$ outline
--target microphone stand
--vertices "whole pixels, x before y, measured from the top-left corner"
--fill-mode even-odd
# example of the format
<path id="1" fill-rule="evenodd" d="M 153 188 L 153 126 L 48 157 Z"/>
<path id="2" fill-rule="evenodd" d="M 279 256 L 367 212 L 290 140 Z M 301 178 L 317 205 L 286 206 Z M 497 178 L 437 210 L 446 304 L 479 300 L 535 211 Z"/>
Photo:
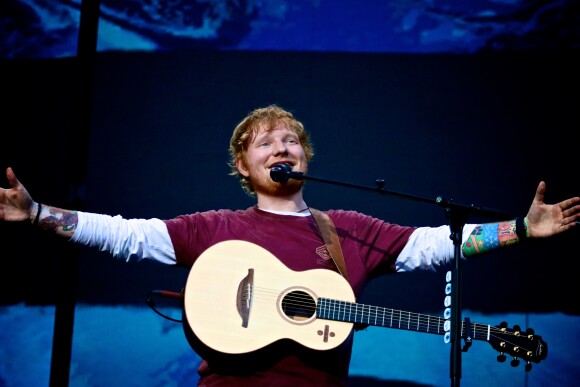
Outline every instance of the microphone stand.
<path id="1" fill-rule="evenodd" d="M 451 232 L 450 237 L 454 245 L 454 267 L 452 273 L 451 302 L 451 321 L 450 340 L 451 344 L 450 363 L 451 386 L 459 386 L 461 377 L 461 351 L 466 352 L 472 343 L 472 337 L 469 328 L 464 331 L 465 346 L 461 349 L 462 328 L 461 303 L 461 245 L 463 228 L 467 220 L 469 214 L 473 214 L 500 219 L 506 219 L 511 216 L 493 209 L 476 206 L 472 204 L 468 205 L 448 200 L 439 195 L 434 199 L 385 189 L 385 182 L 382 178 L 375 181 L 376 187 L 370 187 L 330 180 L 306 175 L 301 172 L 295 172 L 283 166 L 272 171 L 271 175 L 274 181 L 284 182 L 291 178 L 299 180 L 309 180 L 375 192 L 381 194 L 386 194 L 438 205 L 444 208 L 446 217 L 448 218 Z M 469 320 L 466 318 L 466 325 L 469 326 Z"/>

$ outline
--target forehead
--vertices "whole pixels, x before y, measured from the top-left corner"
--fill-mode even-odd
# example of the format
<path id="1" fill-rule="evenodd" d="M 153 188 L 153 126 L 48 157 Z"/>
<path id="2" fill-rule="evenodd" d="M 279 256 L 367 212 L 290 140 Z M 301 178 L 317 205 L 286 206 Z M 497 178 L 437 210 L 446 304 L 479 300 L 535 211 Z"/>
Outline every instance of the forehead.
<path id="1" fill-rule="evenodd" d="M 275 135 L 279 135 L 281 136 L 291 134 L 296 134 L 293 129 L 292 129 L 287 125 L 283 123 L 277 123 L 272 127 L 266 123 L 261 123 L 263 124 L 258 125 L 254 131 L 252 137 L 252 141 L 258 138 L 262 138 L 266 136 Z"/>

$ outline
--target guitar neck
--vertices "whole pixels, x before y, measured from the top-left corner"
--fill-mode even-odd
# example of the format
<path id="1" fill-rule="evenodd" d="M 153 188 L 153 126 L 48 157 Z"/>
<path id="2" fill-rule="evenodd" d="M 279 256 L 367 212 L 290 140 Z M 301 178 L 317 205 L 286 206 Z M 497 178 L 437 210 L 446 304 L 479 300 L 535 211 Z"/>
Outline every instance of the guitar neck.
<path id="1" fill-rule="evenodd" d="M 434 316 L 387 308 L 325 298 L 319 298 L 316 310 L 318 318 L 329 320 L 357 323 L 365 325 L 384 327 L 412 331 L 442 335 L 444 335 L 449 331 L 450 325 L 450 321 L 441 317 Z M 491 326 L 472 322 L 470 328 L 473 340 L 488 340 Z M 464 329 L 465 325 L 463 321 L 461 324 L 461 337 L 464 337 Z"/>

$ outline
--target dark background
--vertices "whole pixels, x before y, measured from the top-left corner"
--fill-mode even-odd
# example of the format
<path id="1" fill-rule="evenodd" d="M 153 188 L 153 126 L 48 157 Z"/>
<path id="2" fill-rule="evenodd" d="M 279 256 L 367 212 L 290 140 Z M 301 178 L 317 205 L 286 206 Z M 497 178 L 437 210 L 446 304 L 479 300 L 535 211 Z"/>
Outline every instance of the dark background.
<path id="1" fill-rule="evenodd" d="M 83 164 L 83 158 L 71 159 L 84 144 L 78 140 L 75 59 L 1 61 L 3 134 L 0 167 L 12 166 L 35 200 L 58 206 L 69 205 L 71 196 L 83 198 L 79 204 L 87 211 L 132 217 L 170 218 L 185 213 L 217 208 L 244 208 L 254 204 L 229 173 L 227 147 L 232 128 L 251 110 L 274 102 L 292 111 L 311 132 L 316 152 L 310 175 L 374 188 L 375 179 L 385 179 L 387 189 L 431 199 L 440 195 L 467 204 L 492 208 L 509 214 L 526 214 L 539 180 L 548 182 L 546 201 L 552 204 L 580 193 L 577 174 L 578 58 L 574 51 L 550 52 L 413 55 L 353 53 L 176 51 L 163 53 L 125 52 L 99 53 L 97 59 L 86 159 L 86 177 L 75 193 L 70 193 L 70 163 Z M 487 313 L 557 311 L 578 315 L 578 303 L 569 300 L 579 291 L 573 265 L 577 258 L 578 230 L 563 235 L 479 257 L 463 265 L 463 307 Z M 54 302 L 65 260 L 60 259 L 68 245 L 26 225 L 0 224 L 2 253 L 1 303 L 49 304 Z M 181 290 L 188 272 L 160 265 L 117 262 L 104 253 L 81 247 L 77 300 L 93 304 L 143 304 L 145 294 L 152 289 Z M 355 209 L 399 224 L 435 226 L 449 222 L 442 208 L 433 204 L 313 181 L 308 181 L 304 194 L 311 207 Z M 419 312 L 441 312 L 445 272 L 403 274 L 380 279 L 369 286 L 362 301 Z M 494 220 L 471 215 L 469 222 Z"/>
<path id="2" fill-rule="evenodd" d="M 306 185 L 306 200 L 311 207 L 355 209 L 399 224 L 435 226 L 448 223 L 444 209 L 431 203 L 438 196 L 506 212 L 506 218 L 526 213 L 540 179 L 548 182 L 547 202 L 554 203 L 580 193 L 577 170 L 580 9 L 576 1 L 548 0 L 503 2 L 447 0 L 432 2 L 401 0 L 386 2 L 283 0 L 144 2 L 136 0 L 94 1 L 6 0 L 0 4 L 0 114 L 0 170 L 12 166 L 35 200 L 52 205 L 123 216 L 170 218 L 183 213 L 219 208 L 244 208 L 254 204 L 229 174 L 227 144 L 234 126 L 252 109 L 275 102 L 292 111 L 310 129 L 317 153 L 311 166 L 311 176 L 373 188 L 376 179 L 385 179 L 387 189 L 427 199 L 423 202 L 312 181 Z M 180 385 L 195 382 L 198 359 L 182 338 L 180 326 L 147 310 L 144 297 L 153 289 L 181 290 L 188 270 L 151 263 L 123 263 L 95 250 L 71 244 L 24 223 L 0 225 L 0 310 L 2 371 L 0 385 L 37 385 L 50 378 L 51 386 L 98 384 L 103 385 Z M 465 383 L 571 385 L 578 379 L 575 365 L 579 287 L 576 272 L 578 229 L 563 235 L 495 252 L 463 263 L 462 304 L 465 316 L 496 325 L 502 319 L 534 329 L 548 341 L 551 355 L 531 376 L 506 364 L 496 367 L 494 352 L 474 347 L 465 357 Z M 437 337 L 371 329 L 358 333 L 349 382 L 355 385 L 447 385 L 448 351 Z M 442 315 L 445 271 L 394 275 L 373 281 L 359 301 L 404 310 Z M 470 223 L 496 220 L 472 214 Z M 8 186 L 1 170 L 0 186 Z"/>

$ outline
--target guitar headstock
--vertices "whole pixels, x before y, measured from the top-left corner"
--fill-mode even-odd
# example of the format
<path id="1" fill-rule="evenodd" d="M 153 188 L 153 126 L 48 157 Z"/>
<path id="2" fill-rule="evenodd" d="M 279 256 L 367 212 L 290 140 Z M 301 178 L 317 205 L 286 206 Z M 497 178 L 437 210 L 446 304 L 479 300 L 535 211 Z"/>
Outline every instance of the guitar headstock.
<path id="1" fill-rule="evenodd" d="M 519 365 L 521 358 L 527 362 L 525 369 L 530 372 L 532 363 L 538 363 L 547 357 L 548 350 L 547 343 L 543 340 L 541 336 L 536 335 L 533 329 L 529 328 L 524 332 L 522 332 L 520 326 L 516 325 L 509 329 L 506 322 L 502 322 L 499 326 L 491 327 L 488 341 L 494 349 L 500 352 L 498 356 L 498 361 L 503 363 L 506 359 L 506 353 L 514 357 L 510 364 L 515 367 Z"/>

